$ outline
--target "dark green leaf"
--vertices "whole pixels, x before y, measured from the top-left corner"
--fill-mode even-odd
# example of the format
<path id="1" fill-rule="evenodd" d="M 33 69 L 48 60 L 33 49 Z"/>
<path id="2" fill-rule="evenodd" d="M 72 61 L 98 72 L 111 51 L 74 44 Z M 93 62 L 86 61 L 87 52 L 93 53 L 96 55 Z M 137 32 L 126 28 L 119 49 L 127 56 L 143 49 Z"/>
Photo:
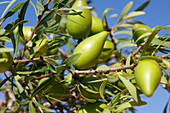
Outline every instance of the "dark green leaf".
<path id="1" fill-rule="evenodd" d="M 1 89 L 2 85 L 4 85 L 4 83 L 9 79 L 7 78 L 3 80 L 0 82 L 0 87 Z"/>
<path id="2" fill-rule="evenodd" d="M 25 2 L 23 1 L 21 2 L 20 2 L 11 8 L 8 12 L 3 18 L 5 19 L 11 16 L 16 12 L 23 6 Z M 8 5 L 6 12 L 10 6 L 14 3 L 14 0 Z M 4 12 L 5 12 L 5 11 L 4 10 Z"/>
<path id="3" fill-rule="evenodd" d="M 52 19 L 54 15 L 56 12 L 56 10 L 54 9 L 52 10 L 48 13 L 48 14 L 43 17 L 43 18 L 38 24 L 35 29 L 38 30 L 36 29 L 40 29 L 41 25 L 42 25 L 46 26 L 47 22 L 51 19 Z"/>
<path id="4" fill-rule="evenodd" d="M 142 11 L 150 2 L 150 0 L 148 0 L 145 2 L 134 11 Z"/>
<path id="5" fill-rule="evenodd" d="M 55 76 L 53 76 L 51 77 L 47 80 L 41 84 L 37 87 L 35 89 L 32 94 L 32 98 L 33 97 L 37 94 L 43 90 L 47 88 L 48 85 L 52 84 L 52 82 L 55 78 Z"/>
<path id="6" fill-rule="evenodd" d="M 28 0 L 24 3 L 23 7 L 22 7 L 20 12 L 18 16 L 19 20 L 19 21 L 24 20 L 24 18 L 28 5 L 30 0 Z M 19 24 L 18 31 L 21 37 L 25 37 L 23 35 L 23 24 Z"/>

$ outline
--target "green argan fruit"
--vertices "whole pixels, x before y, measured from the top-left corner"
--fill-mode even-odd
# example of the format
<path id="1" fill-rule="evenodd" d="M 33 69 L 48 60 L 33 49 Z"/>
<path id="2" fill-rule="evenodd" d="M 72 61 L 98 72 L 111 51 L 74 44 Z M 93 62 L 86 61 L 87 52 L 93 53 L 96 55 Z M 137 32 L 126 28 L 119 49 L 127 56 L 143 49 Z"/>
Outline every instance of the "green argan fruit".
<path id="1" fill-rule="evenodd" d="M 106 104 L 100 101 L 99 101 L 95 103 L 88 103 L 82 106 L 77 112 L 78 113 L 102 113 L 105 108 L 106 110 Z"/>
<path id="2" fill-rule="evenodd" d="M 152 29 L 149 27 L 143 24 L 134 24 L 133 29 L 132 27 L 133 37 L 134 42 L 135 41 L 142 35 L 146 33 L 151 31 Z M 144 38 L 141 39 L 136 43 L 138 46 L 142 43 L 144 42 Z"/>
<path id="3" fill-rule="evenodd" d="M 11 52 L 0 52 L 0 73 L 2 73 L 9 70 L 12 66 L 13 60 L 13 58 Z M 7 48 L 5 46 L 1 45 L 0 44 L 0 48 Z"/>
<path id="4" fill-rule="evenodd" d="M 23 33 L 25 40 L 29 38 L 32 32 L 33 28 L 34 27 L 28 26 L 24 26 L 23 29 Z M 24 46 L 25 42 L 22 37 L 20 37 L 20 41 Z M 18 29 L 17 27 L 14 31 L 15 35 L 16 33 L 17 35 Z M 34 33 L 33 37 L 37 36 L 35 35 Z"/>
<path id="5" fill-rule="evenodd" d="M 64 97 L 62 96 L 66 93 L 66 89 L 62 83 L 61 84 L 57 78 L 56 78 L 49 81 L 48 82 L 49 78 L 50 77 L 45 77 L 47 78 L 44 78 L 39 81 L 39 85 L 43 84 L 46 85 L 40 93 L 39 93 L 41 96 L 48 95 L 51 97 L 56 98 L 58 99 Z"/>
<path id="6" fill-rule="evenodd" d="M 139 63 L 136 67 L 135 72 L 135 79 L 137 84 L 142 91 L 146 96 L 151 97 L 155 90 L 159 84 L 161 77 L 161 70 L 158 63 L 156 61 L 152 60 L 144 60 L 140 62 Z"/>
<path id="7" fill-rule="evenodd" d="M 113 41 L 111 41 L 107 39 L 105 42 L 102 53 L 101 54 L 98 60 L 99 63 L 103 62 L 109 59 L 112 54 L 113 50 L 114 50 L 114 46 L 112 42 Z"/>
<path id="8" fill-rule="evenodd" d="M 105 31 L 106 29 L 106 23 L 102 23 L 102 20 L 96 17 L 92 16 L 92 23 L 90 35 L 93 35 L 102 31 Z"/>
<path id="9" fill-rule="evenodd" d="M 97 63 L 98 59 L 101 54 L 105 41 L 108 35 L 108 32 L 104 31 L 101 32 L 88 38 L 84 40 L 79 44 L 78 45 L 75 49 L 73 53 L 73 55 L 76 54 L 81 54 L 79 58 L 73 63 L 73 66 L 78 69 L 88 69 L 92 67 Z"/>
<path id="10" fill-rule="evenodd" d="M 91 16 L 90 10 L 88 9 L 73 9 L 75 10 L 70 10 L 69 14 L 70 13 L 72 13 L 76 11 L 77 12 L 83 12 L 79 15 L 80 14 L 76 15 L 68 15 L 66 25 L 68 31 L 71 36 L 75 39 L 81 39 L 87 37 L 90 33 L 92 21 Z M 82 6 L 87 6 L 87 4 L 86 0 L 75 0 L 75 2 L 72 7 L 73 8 L 79 7 Z"/>

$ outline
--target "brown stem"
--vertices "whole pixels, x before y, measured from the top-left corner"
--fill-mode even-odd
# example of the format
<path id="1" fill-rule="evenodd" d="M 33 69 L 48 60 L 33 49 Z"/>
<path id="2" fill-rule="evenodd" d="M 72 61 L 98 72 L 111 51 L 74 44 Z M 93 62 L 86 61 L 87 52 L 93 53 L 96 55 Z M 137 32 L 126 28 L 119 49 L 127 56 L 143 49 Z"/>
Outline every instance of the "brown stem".
<path id="1" fill-rule="evenodd" d="M 40 79 L 48 77 L 55 74 L 56 73 L 50 73 L 39 77 L 37 77 L 31 80 L 31 81 Z"/>
<path id="2" fill-rule="evenodd" d="M 63 56 L 66 58 L 70 57 L 70 55 L 66 54 L 62 49 L 58 48 L 58 50 L 62 55 Z"/>
<path id="3" fill-rule="evenodd" d="M 114 67 L 116 68 L 111 68 L 108 70 L 87 70 L 83 71 L 75 70 L 70 70 L 70 71 L 73 75 L 78 74 L 89 74 L 102 73 L 106 73 L 118 71 L 125 69 L 134 69 L 136 65 L 132 65 L 128 66 L 122 65 L 123 66 Z"/>
<path id="4" fill-rule="evenodd" d="M 31 59 L 23 60 L 16 60 L 15 59 L 14 64 L 20 63 L 18 62 L 24 63 L 34 61 L 42 60 L 55 57 L 59 55 L 49 55 L 51 56 L 40 57 Z"/>
<path id="5" fill-rule="evenodd" d="M 169 56 L 170 56 L 170 53 L 162 56 L 161 57 L 161 58 L 165 58 Z"/>
<path id="6" fill-rule="evenodd" d="M 26 43 L 25 44 L 30 40 L 31 40 L 35 32 L 35 29 L 40 21 L 45 12 L 46 11 L 50 10 L 48 8 L 48 6 L 51 0 L 48 0 L 44 6 L 44 10 L 42 11 L 40 15 L 38 15 L 38 17 L 36 18 L 38 18 L 33 30 L 29 38 L 25 41 Z M 25 47 L 25 45 L 22 51 L 22 55 L 21 53 L 20 59 L 22 59 L 23 55 L 24 55 Z"/>

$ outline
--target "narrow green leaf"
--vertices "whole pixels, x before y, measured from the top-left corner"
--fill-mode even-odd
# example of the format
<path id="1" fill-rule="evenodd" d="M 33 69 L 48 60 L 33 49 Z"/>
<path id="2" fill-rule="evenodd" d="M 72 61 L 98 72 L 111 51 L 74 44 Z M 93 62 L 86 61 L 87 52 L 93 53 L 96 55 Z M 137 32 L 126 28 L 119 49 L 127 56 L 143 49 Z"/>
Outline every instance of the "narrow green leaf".
<path id="1" fill-rule="evenodd" d="M 142 55 L 143 55 L 149 46 L 149 45 L 155 37 L 158 32 L 162 29 L 167 29 L 169 28 L 162 26 L 159 25 L 155 26 L 152 30 L 151 35 L 149 36 L 147 41 L 143 49 Z"/>
<path id="2" fill-rule="evenodd" d="M 5 19 L 11 16 L 16 12 L 23 6 L 25 2 L 23 1 L 21 2 L 20 2 L 11 8 L 4 17 L 3 16 L 2 14 L 1 19 L 2 17 Z M 8 6 L 7 7 L 7 8 L 11 6 L 9 5 L 11 5 L 17 0 L 12 0 Z M 8 9 L 4 11 L 5 12 L 8 10 Z M 5 14 L 6 13 L 4 13 L 4 14 Z"/>
<path id="3" fill-rule="evenodd" d="M 109 109 L 116 104 L 119 100 L 121 93 L 119 93 L 114 96 L 114 97 L 109 103 L 107 107 L 107 109 Z"/>
<path id="4" fill-rule="evenodd" d="M 63 101 L 62 101 L 58 99 L 48 96 L 46 96 L 46 98 L 51 99 L 57 102 L 64 103 L 68 103 Z M 70 96 L 71 96 L 71 95 L 70 94 Z"/>
<path id="5" fill-rule="evenodd" d="M 49 85 L 53 83 L 52 82 L 55 78 L 55 76 L 50 77 L 48 80 L 47 80 L 41 84 L 37 87 L 35 89 L 32 94 L 32 98 L 33 97 L 45 88 L 47 88 L 45 87 Z"/>
<path id="6" fill-rule="evenodd" d="M 52 58 L 47 58 L 49 59 L 45 59 L 43 60 L 54 66 L 58 66 L 59 65 L 56 60 L 55 60 Z"/>
<path id="7" fill-rule="evenodd" d="M 150 0 L 148 0 L 145 2 L 134 11 L 142 11 L 150 2 Z"/>
<path id="8" fill-rule="evenodd" d="M 122 76 L 119 74 L 118 75 L 118 76 L 120 79 L 124 84 L 127 88 L 129 92 L 135 100 L 137 103 L 138 101 L 137 91 L 135 87 L 130 81 L 126 79 Z"/>
<path id="9" fill-rule="evenodd" d="M 14 77 L 15 79 L 16 85 L 18 89 L 20 94 L 24 91 L 24 90 L 22 86 L 17 80 L 16 76 Z"/>
<path id="10" fill-rule="evenodd" d="M 116 29 L 118 25 L 123 19 L 126 13 L 128 12 L 131 7 L 133 3 L 132 1 L 128 3 L 124 8 L 118 20 L 118 21 L 114 27 L 114 29 Z"/>
<path id="11" fill-rule="evenodd" d="M 73 64 L 80 56 L 80 54 L 77 54 L 73 55 L 65 60 L 63 61 L 65 62 L 61 63 L 66 65 L 66 69 L 67 68 Z"/>
<path id="12" fill-rule="evenodd" d="M 1 16 L 1 18 L 2 18 L 9 8 L 13 5 L 16 0 L 12 0 L 8 5 L 5 10 Z M 6 16 L 4 17 L 5 19 L 10 16 Z M 17 8 L 15 7 L 16 5 L 11 9 Z M 7 15 L 9 13 L 5 14 Z M 10 11 L 11 11 L 11 10 L 10 9 Z"/>
<path id="13" fill-rule="evenodd" d="M 170 70 L 170 62 L 168 60 L 162 59 L 163 63 L 165 63 Z"/>
<path id="14" fill-rule="evenodd" d="M 29 104 L 29 113 L 36 113 L 35 109 L 31 101 Z"/>
<path id="15" fill-rule="evenodd" d="M 136 11 L 129 13 L 126 17 L 125 15 L 123 19 L 128 19 L 136 16 L 143 15 L 146 13 L 142 11 Z"/>
<path id="16" fill-rule="evenodd" d="M 44 7 L 38 0 L 36 6 L 38 10 L 43 11 L 44 9 Z"/>
<path id="17" fill-rule="evenodd" d="M 1 89 L 2 85 L 4 85 L 4 83 L 9 79 L 7 78 L 3 80 L 0 82 L 0 87 Z"/>
<path id="18" fill-rule="evenodd" d="M 52 9 L 54 10 L 51 10 L 48 14 L 43 17 L 43 19 L 41 19 L 41 20 L 38 24 L 36 28 L 36 29 L 40 29 L 39 28 L 42 24 L 46 24 L 47 22 L 48 21 L 53 18 L 54 14 L 56 13 L 56 9 Z"/>
<path id="19" fill-rule="evenodd" d="M 141 101 L 138 103 L 133 101 L 131 102 L 125 102 L 120 105 L 119 106 L 117 110 L 116 111 L 116 112 L 120 112 L 125 109 L 128 108 L 130 108 L 134 106 L 140 106 L 148 104 L 147 103 L 143 101 Z"/>
<path id="20" fill-rule="evenodd" d="M 106 79 L 105 82 L 104 80 L 100 86 L 99 91 L 100 95 L 104 101 L 105 100 L 107 103 L 107 99 L 106 101 L 104 97 L 105 88 L 108 82 Z"/>
<path id="21" fill-rule="evenodd" d="M 125 34 L 132 35 L 132 31 L 122 30 L 120 31 L 118 31 L 113 34 L 116 35 Z"/>
<path id="22" fill-rule="evenodd" d="M 10 38 L 9 38 L 6 36 L 2 36 L 1 38 L 0 36 L 0 41 L 11 42 Z"/>
<path id="23" fill-rule="evenodd" d="M 42 109 L 47 111 L 48 110 L 50 109 L 46 107 L 35 101 L 33 101 L 34 104 L 39 107 L 42 108 Z"/>
<path id="24" fill-rule="evenodd" d="M 1 109 L 0 112 L 0 113 L 4 113 L 4 111 L 8 109 L 8 105 L 7 107 Z"/>
<path id="25" fill-rule="evenodd" d="M 108 11 L 113 10 L 115 9 L 112 8 L 108 8 L 104 10 L 102 17 L 102 22 L 104 25 L 104 18 L 105 18 Z"/>
<path id="26" fill-rule="evenodd" d="M 19 20 L 19 21 L 24 20 L 25 14 L 30 0 L 27 0 L 22 7 L 18 16 Z M 18 29 L 18 31 L 21 37 L 24 38 L 23 31 L 23 24 L 19 24 Z"/>
<path id="27" fill-rule="evenodd" d="M 13 51 L 13 48 L 0 48 L 0 52 L 9 52 Z"/>
<path id="28" fill-rule="evenodd" d="M 36 15 L 38 15 L 36 8 L 33 2 L 30 0 L 30 2 L 34 9 Z"/>
<path id="29" fill-rule="evenodd" d="M 126 66 L 129 66 L 131 61 L 131 58 L 132 54 L 130 54 L 127 58 L 126 62 Z M 129 73 L 129 70 L 131 69 L 126 69 L 126 72 Z"/>
<path id="30" fill-rule="evenodd" d="M 96 70 L 111 70 L 109 69 L 111 68 L 106 65 L 101 65 L 99 66 L 98 66 Z"/>

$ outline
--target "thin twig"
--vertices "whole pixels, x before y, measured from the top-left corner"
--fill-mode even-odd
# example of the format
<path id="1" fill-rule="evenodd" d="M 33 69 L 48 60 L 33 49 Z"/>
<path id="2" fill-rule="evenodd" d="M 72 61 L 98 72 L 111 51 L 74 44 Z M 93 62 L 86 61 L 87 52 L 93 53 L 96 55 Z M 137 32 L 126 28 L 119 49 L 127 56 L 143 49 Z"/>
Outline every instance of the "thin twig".
<path id="1" fill-rule="evenodd" d="M 58 50 L 62 55 L 63 56 L 66 58 L 70 57 L 70 55 L 66 54 L 62 49 L 58 48 Z"/>
<path id="2" fill-rule="evenodd" d="M 38 15 L 38 17 L 36 18 L 38 18 L 36 23 L 30 36 L 27 40 L 25 40 L 26 43 L 25 44 L 32 39 L 33 36 L 35 32 L 35 29 L 40 21 L 45 12 L 49 10 L 48 7 L 49 4 L 51 0 L 48 0 L 44 6 L 44 10 L 42 11 L 40 15 Z M 21 60 L 24 55 L 25 47 L 24 45 L 22 52 L 20 56 L 20 58 Z"/>
<path id="3" fill-rule="evenodd" d="M 169 56 L 170 56 L 170 52 L 169 54 L 164 55 L 159 58 L 165 58 Z"/>
<path id="4" fill-rule="evenodd" d="M 51 73 L 41 76 L 35 78 L 31 80 L 31 81 L 40 79 L 48 77 L 55 74 L 56 73 Z"/>
<path id="5" fill-rule="evenodd" d="M 52 58 L 57 56 L 59 55 L 49 55 L 51 56 L 40 57 L 31 59 L 21 60 L 16 60 L 12 63 L 16 64 L 20 62 L 23 63 L 34 61 L 44 60 L 45 59 Z"/>
<path id="6" fill-rule="evenodd" d="M 70 71 L 73 75 L 78 74 L 91 74 L 100 73 L 98 74 L 102 73 L 106 73 L 118 71 L 125 69 L 134 69 L 136 65 L 132 65 L 128 66 L 122 65 L 123 66 L 114 67 L 116 68 L 111 68 L 108 70 L 83 70 L 85 71 L 77 70 L 70 70 Z"/>

